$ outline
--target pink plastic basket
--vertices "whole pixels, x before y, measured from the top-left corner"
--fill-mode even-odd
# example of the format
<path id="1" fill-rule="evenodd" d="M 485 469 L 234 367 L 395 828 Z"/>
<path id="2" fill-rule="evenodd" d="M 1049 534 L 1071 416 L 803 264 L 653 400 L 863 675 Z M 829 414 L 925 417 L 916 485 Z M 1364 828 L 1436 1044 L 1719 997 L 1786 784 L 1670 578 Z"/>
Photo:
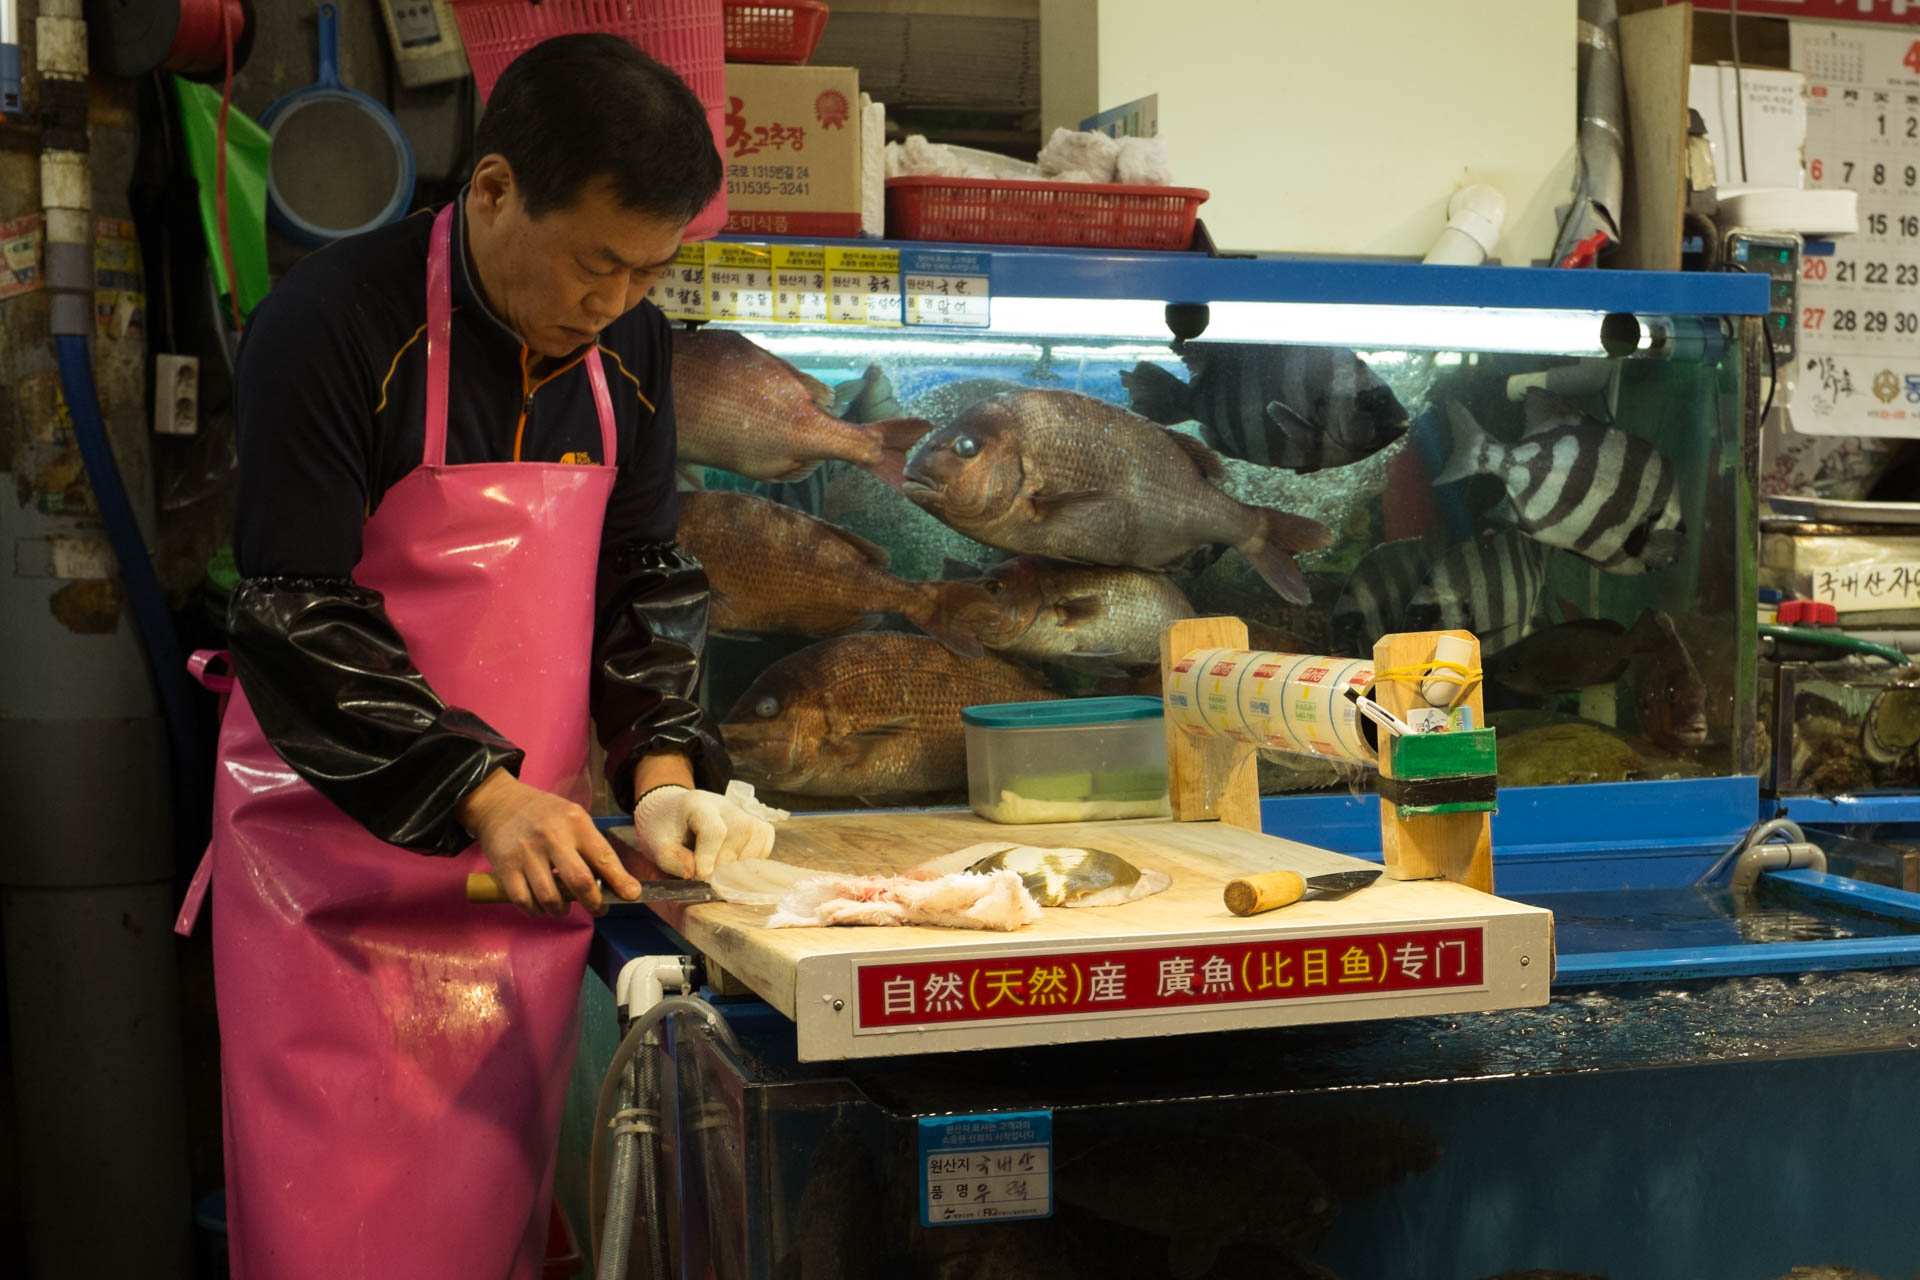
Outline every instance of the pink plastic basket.
<path id="1" fill-rule="evenodd" d="M 621 36 L 679 74 L 705 106 L 716 149 L 724 160 L 725 64 L 722 0 L 477 0 L 451 0 L 480 96 L 484 99 L 512 60 L 531 46 L 556 36 L 580 32 L 602 32 Z M 689 226 L 685 237 L 690 241 L 711 238 L 726 222 L 726 194 L 724 185 L 713 201 Z"/>
<path id="2" fill-rule="evenodd" d="M 829 6 L 816 0 L 724 0 L 726 61 L 804 65 L 810 57 L 829 17 Z"/>
<path id="3" fill-rule="evenodd" d="M 1210 195 L 1206 190 L 1169 187 L 908 176 L 886 180 L 887 233 L 892 239 L 1182 250 L 1190 246 L 1199 207 Z"/>

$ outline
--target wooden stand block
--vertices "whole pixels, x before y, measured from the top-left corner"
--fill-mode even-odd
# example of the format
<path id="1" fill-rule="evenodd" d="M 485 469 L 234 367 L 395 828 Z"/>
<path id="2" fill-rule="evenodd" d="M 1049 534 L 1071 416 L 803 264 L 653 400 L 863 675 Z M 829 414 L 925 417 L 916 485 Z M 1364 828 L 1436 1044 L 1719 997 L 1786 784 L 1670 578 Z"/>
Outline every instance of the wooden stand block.
<path id="1" fill-rule="evenodd" d="M 1260 825 L 1256 751 L 1252 746 L 1224 738 L 1198 742 L 1168 717 L 1165 722 L 1171 814 L 1178 821 L 1218 820 L 1259 834 Z M 1248 634 L 1244 621 L 1231 617 L 1181 619 L 1162 631 L 1160 641 L 1163 693 L 1173 665 L 1188 653 L 1204 648 L 1248 648 Z M 1217 790 L 1209 804 L 1209 762 Z M 1217 761 L 1231 755 L 1223 769 Z"/>
<path id="2" fill-rule="evenodd" d="M 1494 891 L 1490 819 L 1487 813 L 1438 814 L 1400 818 L 1393 805 L 1383 800 L 1380 806 L 1382 845 L 1387 876 L 1400 880 L 1442 878 L 1490 893 Z M 1455 631 L 1393 634 L 1380 638 L 1374 649 L 1375 672 L 1406 668 L 1433 661 L 1436 641 L 1442 634 L 1466 639 L 1471 647 L 1470 667 L 1480 667 L 1480 644 L 1470 632 Z M 1420 682 L 1395 680 L 1376 684 L 1373 700 L 1404 720 L 1412 710 L 1427 706 L 1420 693 Z M 1481 684 L 1477 680 L 1455 705 L 1471 708 L 1476 728 L 1485 724 Z M 1390 752 L 1380 751 L 1381 775 L 1392 778 Z"/>

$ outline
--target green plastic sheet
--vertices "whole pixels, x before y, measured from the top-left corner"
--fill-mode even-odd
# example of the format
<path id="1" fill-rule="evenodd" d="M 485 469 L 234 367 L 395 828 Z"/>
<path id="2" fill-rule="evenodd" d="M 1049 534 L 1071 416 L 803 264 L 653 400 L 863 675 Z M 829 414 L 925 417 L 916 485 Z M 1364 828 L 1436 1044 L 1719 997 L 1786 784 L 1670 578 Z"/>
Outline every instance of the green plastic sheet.
<path id="1" fill-rule="evenodd" d="M 270 145 L 269 134 L 240 110 L 229 109 L 227 125 L 227 184 L 228 232 L 238 283 L 239 309 L 244 319 L 270 289 L 265 226 L 266 192 Z M 219 88 L 174 77 L 172 81 L 192 169 L 198 186 L 201 220 L 216 281 L 223 296 L 232 292 L 221 250 L 216 195 L 217 130 L 221 99 Z"/>

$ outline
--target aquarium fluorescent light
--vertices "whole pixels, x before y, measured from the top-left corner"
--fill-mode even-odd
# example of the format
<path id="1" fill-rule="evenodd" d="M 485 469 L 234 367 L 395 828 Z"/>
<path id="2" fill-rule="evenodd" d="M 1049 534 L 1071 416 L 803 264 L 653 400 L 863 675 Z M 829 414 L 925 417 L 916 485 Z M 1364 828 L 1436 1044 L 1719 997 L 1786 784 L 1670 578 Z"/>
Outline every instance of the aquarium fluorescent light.
<path id="1" fill-rule="evenodd" d="M 1210 304 L 1206 340 L 1436 350 L 1465 350 L 1581 356 L 1606 356 L 1601 340 L 1602 312 L 1535 309 L 1381 306 L 1312 303 L 1218 302 Z M 1167 334 L 1164 303 L 1158 301 L 996 297 L 991 302 L 991 332 L 997 336 L 1107 338 L 1152 340 Z"/>

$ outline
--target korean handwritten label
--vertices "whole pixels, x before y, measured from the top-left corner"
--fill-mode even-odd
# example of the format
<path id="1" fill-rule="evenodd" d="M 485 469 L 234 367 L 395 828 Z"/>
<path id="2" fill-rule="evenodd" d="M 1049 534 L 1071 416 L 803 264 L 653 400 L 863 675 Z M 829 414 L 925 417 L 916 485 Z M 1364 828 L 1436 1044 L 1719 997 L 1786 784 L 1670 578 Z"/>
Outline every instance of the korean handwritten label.
<path id="1" fill-rule="evenodd" d="M 1792 65 L 1808 74 L 1805 162 L 1808 187 L 1851 189 L 1857 196 L 1859 231 L 1832 241 L 1808 240 L 1800 273 L 1797 369 L 1787 410 L 1793 430 L 1804 433 L 1886 436 L 1920 436 L 1920 71 L 1920 44 L 1910 31 L 1865 27 L 1828 27 L 1796 22 L 1791 29 Z"/>
<path id="2" fill-rule="evenodd" d="M 701 244 L 682 245 L 672 265 L 657 279 L 648 296 L 667 316 L 675 318 L 703 319 L 707 317 L 705 246 Z"/>
<path id="3" fill-rule="evenodd" d="M 829 248 L 825 252 L 829 291 L 829 323 L 896 326 L 902 323 L 902 307 L 899 251 Z"/>
<path id="4" fill-rule="evenodd" d="M 825 249 L 815 247 L 775 246 L 772 250 L 772 261 L 775 283 L 775 320 L 796 323 L 825 323 L 829 318 Z"/>
<path id="5" fill-rule="evenodd" d="M 990 269 L 985 254 L 912 250 L 901 253 L 901 266 L 904 288 L 906 324 L 984 328 L 989 326 Z"/>
<path id="6" fill-rule="evenodd" d="M 1856 566 L 1818 569 L 1811 574 L 1813 598 L 1832 603 L 1841 612 L 1912 609 L 1920 606 L 1920 564 L 1907 563 L 1875 563 Z"/>
<path id="7" fill-rule="evenodd" d="M 1314 998 L 1354 998 L 1484 986 L 1484 934 L 1480 926 L 1403 932 L 1206 943 L 1185 946 L 911 963 L 888 962 L 857 966 L 855 1034 L 916 1026 L 1130 1012 L 1173 1012 Z"/>
<path id="8" fill-rule="evenodd" d="M 922 1119 L 918 1122 L 922 1224 L 928 1226 L 1049 1217 L 1052 1213 L 1052 1161 L 1051 1112 L 1040 1111 Z"/>
<path id="9" fill-rule="evenodd" d="M 704 247 L 706 307 L 709 318 L 717 320 L 772 320 L 775 316 L 772 257 L 767 247 L 709 242 Z"/>

